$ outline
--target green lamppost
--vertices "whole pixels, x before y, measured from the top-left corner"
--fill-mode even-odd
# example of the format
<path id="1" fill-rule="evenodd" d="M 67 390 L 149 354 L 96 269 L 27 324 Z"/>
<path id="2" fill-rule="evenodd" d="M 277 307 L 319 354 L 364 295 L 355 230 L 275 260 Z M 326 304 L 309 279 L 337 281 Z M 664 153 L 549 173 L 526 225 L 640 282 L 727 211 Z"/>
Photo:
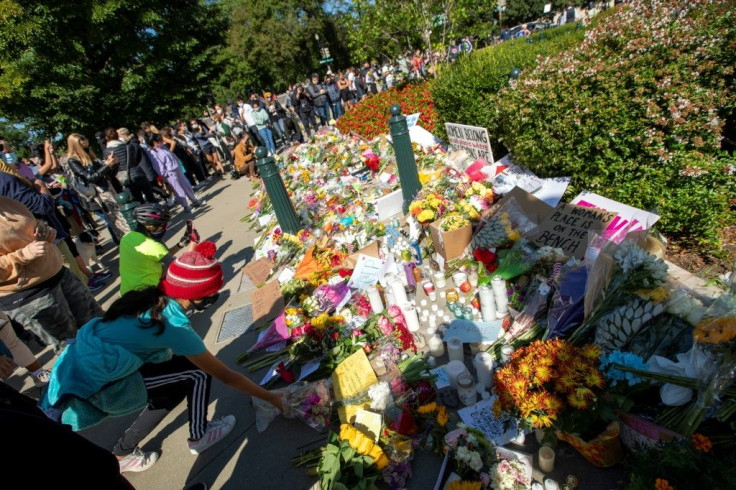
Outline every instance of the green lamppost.
<path id="1" fill-rule="evenodd" d="M 302 228 L 293 205 L 290 199 L 283 181 L 273 158 L 269 156 L 266 148 L 261 146 L 256 149 L 257 165 L 268 195 L 272 204 L 280 226 L 283 232 L 293 234 L 297 234 Z"/>
<path id="2" fill-rule="evenodd" d="M 401 110 L 399 105 L 392 105 L 390 109 L 391 118 L 389 120 L 390 131 L 395 152 L 403 198 L 403 212 L 407 213 L 410 204 L 421 189 L 416 163 L 411 143 L 406 117 L 401 115 Z"/>

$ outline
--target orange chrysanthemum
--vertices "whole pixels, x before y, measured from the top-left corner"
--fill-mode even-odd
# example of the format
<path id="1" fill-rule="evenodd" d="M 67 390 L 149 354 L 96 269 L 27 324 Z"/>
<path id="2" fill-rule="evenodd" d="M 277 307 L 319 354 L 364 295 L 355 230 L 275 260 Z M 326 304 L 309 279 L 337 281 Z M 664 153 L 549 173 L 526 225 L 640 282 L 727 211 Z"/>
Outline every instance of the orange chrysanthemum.
<path id="1" fill-rule="evenodd" d="M 697 342 L 713 344 L 724 343 L 729 341 L 736 337 L 736 317 L 720 317 L 722 318 L 708 319 L 704 320 L 699 323 L 693 333 L 694 338 Z"/>
<path id="2" fill-rule="evenodd" d="M 667 480 L 661 478 L 657 478 L 655 482 L 655 486 L 656 490 L 674 490 L 674 489 L 669 483 Z"/>
<path id="3" fill-rule="evenodd" d="M 712 444 L 709 438 L 701 434 L 695 434 L 691 437 L 696 449 L 708 453 L 712 448 Z"/>

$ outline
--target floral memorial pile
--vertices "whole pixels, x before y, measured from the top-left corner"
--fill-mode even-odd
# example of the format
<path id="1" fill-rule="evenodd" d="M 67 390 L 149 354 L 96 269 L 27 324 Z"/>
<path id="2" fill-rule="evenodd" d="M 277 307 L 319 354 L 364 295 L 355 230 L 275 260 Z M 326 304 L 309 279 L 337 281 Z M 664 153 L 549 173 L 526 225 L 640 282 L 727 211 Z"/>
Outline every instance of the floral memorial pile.
<path id="1" fill-rule="evenodd" d="M 329 133 L 279 159 L 282 175 L 304 228 L 295 236 L 282 232 L 271 215 L 268 197 L 262 189 L 251 202 L 249 221 L 264 230 L 256 245 L 255 259 L 268 262 L 268 282 L 277 281 L 286 306 L 277 317 L 263 326 L 259 341 L 238 360 L 248 370 L 270 369 L 262 384 L 284 384 L 286 413 L 325 434 L 325 446 L 294 457 L 293 464 L 315 470 L 323 489 L 407 487 L 417 451 L 434 451 L 446 459 L 438 476 L 439 489 L 515 489 L 575 487 L 578 479 L 572 475 L 558 484 L 550 479 L 559 445 L 570 445 L 593 466 L 608 467 L 627 461 L 630 488 L 682 488 L 700 474 L 686 469 L 694 460 L 710 466 L 732 467 L 736 422 L 736 294 L 728 287 L 717 297 L 696 296 L 669 275 L 662 244 L 650 230 L 656 216 L 588 192 L 563 203 L 564 186 L 524 173 L 508 159 L 491 164 L 473 160 L 464 152 L 414 145 L 422 189 L 403 215 L 400 204 L 385 203 L 400 193 L 393 147 L 384 136 L 371 141 Z M 732 473 L 713 470 L 711 488 L 734 486 Z M 539 441 L 530 454 L 526 434 Z"/>

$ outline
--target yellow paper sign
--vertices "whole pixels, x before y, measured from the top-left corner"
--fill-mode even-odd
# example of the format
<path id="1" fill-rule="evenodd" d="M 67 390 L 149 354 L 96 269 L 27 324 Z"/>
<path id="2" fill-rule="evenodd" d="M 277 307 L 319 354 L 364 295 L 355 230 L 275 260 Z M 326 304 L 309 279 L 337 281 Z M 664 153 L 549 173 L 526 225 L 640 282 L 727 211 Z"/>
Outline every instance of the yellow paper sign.
<path id="1" fill-rule="evenodd" d="M 355 396 L 366 391 L 371 386 L 377 383 L 378 381 L 367 357 L 363 350 L 358 350 L 339 364 L 332 375 L 332 381 L 335 394 L 336 400 L 341 401 Z M 341 423 L 353 423 L 358 410 L 361 409 L 368 409 L 371 403 L 364 403 L 359 405 L 355 405 L 339 406 L 338 411 Z"/>

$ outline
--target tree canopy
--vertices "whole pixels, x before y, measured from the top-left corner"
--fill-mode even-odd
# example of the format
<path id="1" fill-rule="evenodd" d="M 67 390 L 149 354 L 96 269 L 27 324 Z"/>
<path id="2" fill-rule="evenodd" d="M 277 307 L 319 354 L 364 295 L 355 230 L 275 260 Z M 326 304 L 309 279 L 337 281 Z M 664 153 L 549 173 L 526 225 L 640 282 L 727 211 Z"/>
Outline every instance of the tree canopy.
<path id="1" fill-rule="evenodd" d="M 75 131 L 88 132 L 108 126 L 133 125 L 145 120 L 167 121 L 180 116 L 189 108 L 199 107 L 208 93 L 217 65 L 214 57 L 228 24 L 218 5 L 202 0 L 80 0 L 72 3 L 62 0 L 0 0 L 0 116 L 47 134 L 67 134 Z"/>

